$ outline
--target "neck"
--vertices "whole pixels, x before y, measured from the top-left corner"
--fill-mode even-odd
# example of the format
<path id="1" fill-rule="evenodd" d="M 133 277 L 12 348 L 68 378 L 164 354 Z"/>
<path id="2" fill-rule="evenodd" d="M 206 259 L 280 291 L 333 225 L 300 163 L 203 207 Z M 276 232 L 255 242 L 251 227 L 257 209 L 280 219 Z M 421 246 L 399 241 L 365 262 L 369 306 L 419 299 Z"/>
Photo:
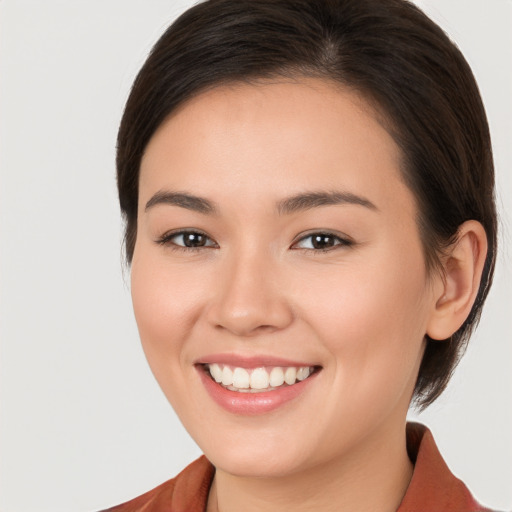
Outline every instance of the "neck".
<path id="1" fill-rule="evenodd" d="M 226 473 L 217 467 L 208 502 L 207 512 L 233 512 L 242 510 L 249 512 L 265 510 L 298 512 L 316 510 L 328 511 L 375 512 L 395 512 L 399 506 L 412 476 L 413 466 L 406 454 L 405 425 L 399 434 L 395 434 L 396 428 L 384 436 L 382 431 L 371 439 L 365 439 L 364 445 L 341 457 L 294 474 L 281 477 L 242 477 Z"/>

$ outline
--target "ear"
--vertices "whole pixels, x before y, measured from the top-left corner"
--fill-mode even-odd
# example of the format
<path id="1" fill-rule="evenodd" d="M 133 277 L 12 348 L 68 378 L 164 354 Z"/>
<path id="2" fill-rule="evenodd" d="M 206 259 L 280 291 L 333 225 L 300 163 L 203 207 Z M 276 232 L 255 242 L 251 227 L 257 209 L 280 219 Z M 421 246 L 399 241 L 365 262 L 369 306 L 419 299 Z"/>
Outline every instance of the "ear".
<path id="1" fill-rule="evenodd" d="M 438 276 L 439 286 L 435 286 L 436 294 L 434 307 L 427 326 L 427 334 L 431 339 L 444 340 L 453 335 L 463 324 L 470 312 L 477 295 L 487 253 L 487 237 L 483 227 L 478 221 L 470 220 L 462 224 L 459 229 L 456 241 L 449 247 L 447 253 L 443 258 L 443 265 L 444 275 Z"/>

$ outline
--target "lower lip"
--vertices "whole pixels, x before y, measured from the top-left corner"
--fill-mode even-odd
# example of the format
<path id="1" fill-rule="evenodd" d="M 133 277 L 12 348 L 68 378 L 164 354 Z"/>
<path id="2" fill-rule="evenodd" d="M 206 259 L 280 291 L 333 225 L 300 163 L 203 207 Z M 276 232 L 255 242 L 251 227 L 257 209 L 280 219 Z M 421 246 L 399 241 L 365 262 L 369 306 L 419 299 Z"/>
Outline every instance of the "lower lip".
<path id="1" fill-rule="evenodd" d="M 213 380 L 207 373 L 201 365 L 197 367 L 201 379 L 207 391 L 215 402 L 226 410 L 234 414 L 249 415 L 254 415 L 267 413 L 275 410 L 294 399 L 304 392 L 316 377 L 318 372 L 313 373 L 309 378 L 290 386 L 284 386 L 276 390 L 256 393 L 238 392 L 227 389 Z"/>

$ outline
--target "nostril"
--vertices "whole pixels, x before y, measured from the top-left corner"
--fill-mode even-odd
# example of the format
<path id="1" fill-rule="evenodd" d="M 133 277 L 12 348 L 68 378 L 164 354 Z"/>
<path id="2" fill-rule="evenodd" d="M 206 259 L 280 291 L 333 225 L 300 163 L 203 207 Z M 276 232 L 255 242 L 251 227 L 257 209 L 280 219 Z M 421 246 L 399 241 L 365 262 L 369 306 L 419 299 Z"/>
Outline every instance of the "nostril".
<path id="1" fill-rule="evenodd" d="M 240 338 L 251 338 L 256 337 L 262 334 L 269 334 L 278 330 L 279 328 L 275 326 L 269 325 L 258 325 L 255 327 L 248 325 L 244 326 L 240 325 L 235 325 L 231 324 L 227 325 L 218 324 L 214 327 L 220 331 L 224 331 L 228 330 L 230 332 L 234 335 Z"/>

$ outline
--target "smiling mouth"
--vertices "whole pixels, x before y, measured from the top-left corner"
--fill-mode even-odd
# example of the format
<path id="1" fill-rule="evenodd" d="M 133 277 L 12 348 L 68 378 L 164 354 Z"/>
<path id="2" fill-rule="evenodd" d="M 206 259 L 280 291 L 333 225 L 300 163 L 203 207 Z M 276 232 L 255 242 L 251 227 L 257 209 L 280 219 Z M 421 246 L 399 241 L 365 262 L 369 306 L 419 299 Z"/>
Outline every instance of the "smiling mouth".
<path id="1" fill-rule="evenodd" d="M 322 368 L 317 366 L 285 367 L 267 367 L 245 368 L 222 364 L 211 363 L 202 365 L 205 372 L 210 378 L 223 387 L 228 390 L 242 393 L 259 393 L 279 390 L 283 388 L 292 386 L 307 379 Z"/>

